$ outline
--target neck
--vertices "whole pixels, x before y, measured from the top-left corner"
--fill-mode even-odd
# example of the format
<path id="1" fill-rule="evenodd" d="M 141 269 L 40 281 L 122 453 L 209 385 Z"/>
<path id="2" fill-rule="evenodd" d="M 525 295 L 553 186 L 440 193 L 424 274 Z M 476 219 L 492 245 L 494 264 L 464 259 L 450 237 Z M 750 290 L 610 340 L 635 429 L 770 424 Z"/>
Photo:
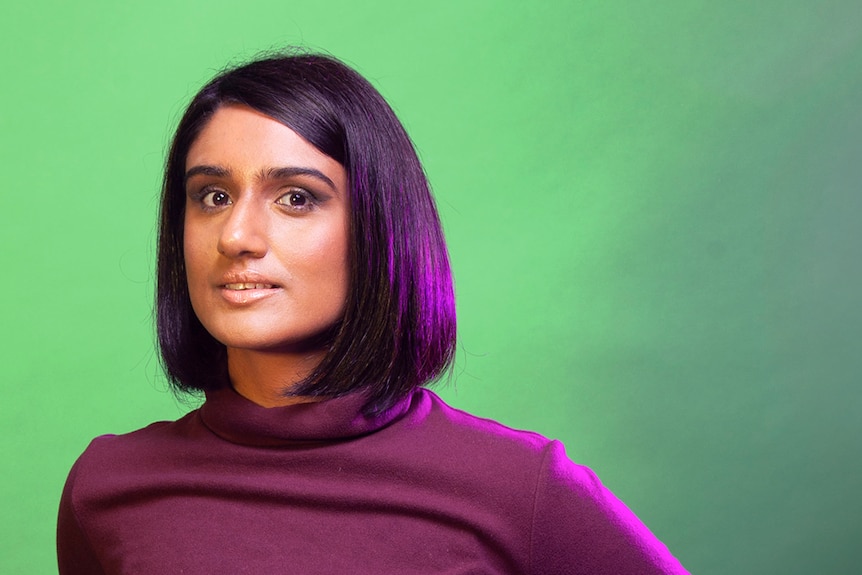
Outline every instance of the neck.
<path id="1" fill-rule="evenodd" d="M 264 407 L 275 407 L 319 401 L 323 398 L 304 396 L 284 396 L 285 393 L 310 374 L 323 358 L 324 351 L 312 351 L 302 354 L 286 354 L 282 352 L 272 352 L 233 348 L 227 348 L 228 370 L 231 382 L 235 390 L 247 399 Z"/>

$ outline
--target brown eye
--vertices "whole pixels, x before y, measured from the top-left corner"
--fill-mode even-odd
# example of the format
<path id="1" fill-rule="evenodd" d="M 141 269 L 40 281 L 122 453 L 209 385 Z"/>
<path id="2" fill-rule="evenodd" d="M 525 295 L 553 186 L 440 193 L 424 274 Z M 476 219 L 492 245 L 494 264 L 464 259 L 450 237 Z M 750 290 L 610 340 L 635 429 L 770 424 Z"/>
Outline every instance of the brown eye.
<path id="1" fill-rule="evenodd" d="M 218 207 L 228 205 L 231 203 L 228 194 L 222 191 L 211 191 L 202 198 L 203 205 L 210 207 Z"/>
<path id="2" fill-rule="evenodd" d="M 305 212 L 314 208 L 316 204 L 315 199 L 309 191 L 300 188 L 296 188 L 279 197 L 276 203 L 297 212 Z"/>

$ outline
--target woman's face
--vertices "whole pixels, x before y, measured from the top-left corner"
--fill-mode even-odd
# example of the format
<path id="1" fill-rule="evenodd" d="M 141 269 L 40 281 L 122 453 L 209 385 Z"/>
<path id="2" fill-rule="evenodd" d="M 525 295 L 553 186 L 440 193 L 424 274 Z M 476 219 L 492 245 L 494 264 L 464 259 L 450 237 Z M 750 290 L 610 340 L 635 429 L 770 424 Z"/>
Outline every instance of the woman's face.
<path id="1" fill-rule="evenodd" d="M 348 224 L 349 202 L 346 171 L 337 161 L 325 155 L 286 126 L 251 109 L 236 105 L 220 107 L 191 146 L 186 159 L 186 204 L 184 228 L 184 254 L 190 298 L 195 314 L 211 335 L 230 349 L 306 351 L 310 342 L 342 318 L 348 289 Z"/>

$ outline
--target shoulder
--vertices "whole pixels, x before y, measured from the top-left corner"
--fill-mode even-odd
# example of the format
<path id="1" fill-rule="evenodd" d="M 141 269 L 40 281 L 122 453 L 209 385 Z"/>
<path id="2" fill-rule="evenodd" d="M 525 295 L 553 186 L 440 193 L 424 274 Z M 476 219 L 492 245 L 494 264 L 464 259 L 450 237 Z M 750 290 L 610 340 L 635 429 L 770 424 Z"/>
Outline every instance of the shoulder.
<path id="1" fill-rule="evenodd" d="M 538 505 L 548 495 L 593 503 L 605 501 L 609 494 L 597 476 L 589 467 L 576 463 L 569 458 L 562 442 L 531 431 L 515 429 L 490 419 L 479 417 L 448 405 L 435 394 L 425 389 L 425 400 L 428 404 L 428 414 L 426 420 L 428 427 L 447 438 L 445 449 L 451 453 L 465 455 L 479 466 L 498 473 L 501 466 L 519 469 L 529 473 L 529 479 Z"/>
<path id="2" fill-rule="evenodd" d="M 67 489 L 76 502 L 79 495 L 92 494 L 111 489 L 112 483 L 125 481 L 126 476 L 136 473 L 143 469 L 151 469 L 162 468 L 168 460 L 177 459 L 184 450 L 183 445 L 193 444 L 201 426 L 196 409 L 175 421 L 162 421 L 153 423 L 143 428 L 128 433 L 102 435 L 93 439 L 74 464 L 67 480 Z"/>
<path id="3" fill-rule="evenodd" d="M 107 434 L 95 437 L 82 454 L 82 458 L 91 457 L 104 453 L 112 455 L 118 455 L 131 449 L 137 452 L 140 449 L 154 449 L 164 442 L 181 441 L 185 438 L 191 439 L 195 429 L 200 425 L 199 421 L 198 410 L 194 410 L 174 421 L 157 421 L 137 430 L 120 434 Z"/>
<path id="4" fill-rule="evenodd" d="M 447 426 L 455 432 L 484 437 L 496 440 L 506 444 L 518 445 L 525 448 L 540 448 L 549 443 L 549 439 L 536 432 L 512 428 L 492 419 L 480 417 L 449 405 L 445 401 L 432 391 L 423 388 L 418 392 L 420 400 L 419 404 L 426 415 L 429 422 L 443 426 Z"/>
<path id="5" fill-rule="evenodd" d="M 417 392 L 406 416 L 394 426 L 389 441 L 395 443 L 397 448 L 413 454 L 413 459 L 442 473 L 463 475 L 490 493 L 506 498 L 517 492 L 519 497 L 509 503 L 522 507 L 532 504 L 536 494 L 543 491 L 550 484 L 563 485 L 573 496 L 594 497 L 597 491 L 601 492 L 601 484 L 591 470 L 570 460 L 562 443 L 535 432 L 515 429 L 490 419 L 479 417 L 449 405 L 433 392 L 423 389 Z"/>
<path id="6" fill-rule="evenodd" d="M 457 465 L 482 485 L 482 496 L 489 496 L 500 514 L 512 513 L 528 539 L 530 572 L 551 573 L 567 573 L 575 565 L 583 566 L 583 572 L 598 574 L 682 574 L 686 572 L 664 546 L 623 503 L 608 490 L 589 467 L 575 463 L 567 455 L 562 443 L 532 432 L 513 429 L 494 421 L 477 417 L 448 405 L 431 392 L 424 391 L 421 403 L 427 414 L 423 420 L 429 431 L 446 437 L 441 458 L 445 465 Z"/>
<path id="7" fill-rule="evenodd" d="M 477 459 L 477 463 L 489 463 L 491 459 L 498 459 L 522 466 L 526 465 L 536 470 L 547 456 L 548 451 L 553 449 L 553 445 L 558 443 L 532 431 L 515 429 L 493 420 L 477 416 L 451 406 L 434 393 L 426 389 L 421 389 L 415 394 L 411 408 L 400 427 L 402 431 L 415 435 L 417 440 L 430 446 L 436 446 L 446 452 L 447 458 L 462 456 Z"/>

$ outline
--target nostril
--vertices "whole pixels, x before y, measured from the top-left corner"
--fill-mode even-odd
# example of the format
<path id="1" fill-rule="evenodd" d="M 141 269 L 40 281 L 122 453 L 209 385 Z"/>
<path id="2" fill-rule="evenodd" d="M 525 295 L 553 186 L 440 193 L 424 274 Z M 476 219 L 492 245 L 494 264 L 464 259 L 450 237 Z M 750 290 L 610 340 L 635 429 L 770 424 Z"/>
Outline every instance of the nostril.
<path id="1" fill-rule="evenodd" d="M 234 234 L 225 234 L 219 239 L 217 247 L 218 253 L 228 257 L 262 257 L 267 251 L 267 243 L 261 235 L 244 233 L 242 234 L 232 233 Z"/>

